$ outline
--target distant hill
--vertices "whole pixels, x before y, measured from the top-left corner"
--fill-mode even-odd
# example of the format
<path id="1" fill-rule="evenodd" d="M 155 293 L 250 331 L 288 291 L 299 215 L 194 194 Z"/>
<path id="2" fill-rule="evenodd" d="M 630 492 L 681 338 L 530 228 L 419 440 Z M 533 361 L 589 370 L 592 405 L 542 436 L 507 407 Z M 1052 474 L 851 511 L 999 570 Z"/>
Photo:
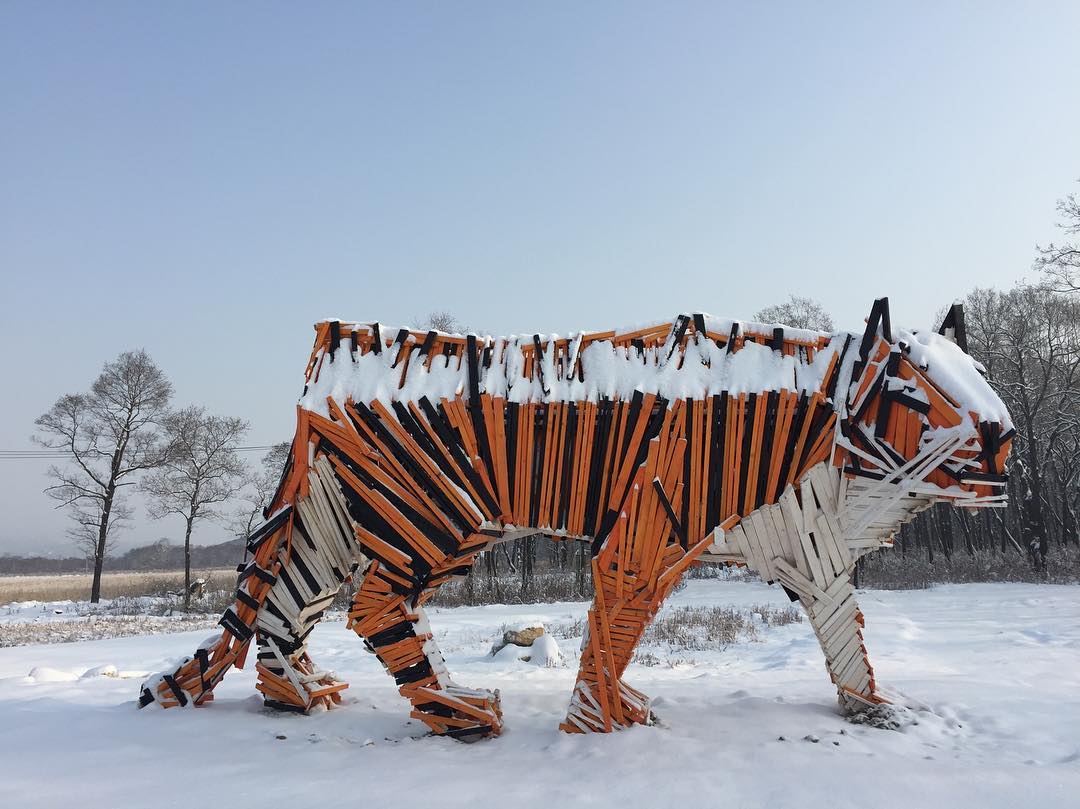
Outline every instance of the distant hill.
<path id="1" fill-rule="evenodd" d="M 105 569 L 111 571 L 169 570 L 184 569 L 184 551 L 182 546 L 172 544 L 166 540 L 159 540 L 154 543 L 130 549 L 121 555 L 106 560 Z M 80 557 L 56 558 L 2 554 L 0 558 L 0 575 L 66 573 L 83 572 L 89 569 L 87 561 Z M 233 566 L 242 561 L 244 554 L 244 543 L 240 538 L 217 544 L 192 547 L 192 568 L 216 568 Z"/>

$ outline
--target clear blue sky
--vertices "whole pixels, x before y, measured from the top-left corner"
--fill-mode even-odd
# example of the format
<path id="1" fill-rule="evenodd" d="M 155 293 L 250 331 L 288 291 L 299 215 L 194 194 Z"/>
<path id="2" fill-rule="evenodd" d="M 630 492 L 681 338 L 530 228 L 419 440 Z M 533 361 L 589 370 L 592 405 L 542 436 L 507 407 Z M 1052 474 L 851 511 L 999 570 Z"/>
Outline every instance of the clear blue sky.
<path id="1" fill-rule="evenodd" d="M 815 295 L 842 325 L 857 328 L 875 295 L 890 295 L 894 322 L 925 326 L 934 311 L 975 285 L 1008 285 L 1029 272 L 1035 242 L 1053 237 L 1054 200 L 1074 189 L 1080 170 L 1080 4 L 1070 3 L 709 3 L 58 3 L 0 2 L 0 373 L 0 449 L 27 448 L 33 419 L 63 393 L 86 388 L 103 362 L 128 348 L 145 346 L 175 381 L 178 404 L 196 402 L 252 421 L 252 444 L 289 438 L 313 321 L 325 316 L 403 322 L 440 307 L 474 328 L 495 332 L 571 330 L 666 318 L 694 309 L 743 318 L 790 293 Z M 62 520 L 42 494 L 45 463 L 0 460 L 0 551 L 69 550 Z M 177 533 L 140 515 L 124 547 Z M 195 541 L 217 541 L 222 532 L 207 526 Z"/>

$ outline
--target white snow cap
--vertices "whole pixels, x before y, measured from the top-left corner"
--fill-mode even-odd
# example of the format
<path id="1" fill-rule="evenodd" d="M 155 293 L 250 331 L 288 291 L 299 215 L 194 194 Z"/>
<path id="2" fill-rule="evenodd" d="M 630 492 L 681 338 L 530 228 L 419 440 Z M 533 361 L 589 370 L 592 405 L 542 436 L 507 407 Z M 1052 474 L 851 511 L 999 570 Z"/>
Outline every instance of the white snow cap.
<path id="1" fill-rule="evenodd" d="M 600 398 L 629 399 L 636 391 L 658 394 L 668 399 L 699 398 L 724 391 L 735 393 L 786 389 L 798 392 L 818 390 L 833 357 L 845 342 L 846 331 L 835 334 L 783 327 L 785 339 L 814 343 L 829 337 L 829 345 L 815 352 L 812 362 L 798 356 L 786 356 L 760 343 L 748 342 L 732 354 L 709 339 L 688 340 L 680 366 L 678 350 L 671 355 L 667 345 L 645 348 L 614 344 L 610 339 L 592 341 L 579 351 L 583 380 L 569 372 L 557 379 L 554 346 L 560 335 L 538 335 L 544 357 L 530 379 L 524 376 L 525 356 L 522 349 L 535 346 L 536 336 L 478 337 L 478 344 L 491 346 L 489 367 L 479 367 L 478 391 L 519 403 L 546 401 L 596 401 Z M 310 383 L 300 405 L 325 416 L 328 396 L 341 404 L 350 398 L 362 402 L 416 401 L 424 395 L 435 401 L 442 397 L 455 398 L 468 392 L 468 364 L 458 357 L 435 356 L 427 369 L 418 358 L 420 344 L 409 344 L 413 355 L 401 385 L 402 364 L 395 365 L 398 347 L 352 356 L 345 338 L 332 361 L 323 356 L 318 378 Z M 763 324 L 704 316 L 706 328 L 712 334 L 769 334 L 780 324 Z M 616 329 L 616 336 L 653 328 L 673 328 L 679 319 Z M 351 327 L 364 334 L 372 333 L 369 325 L 343 326 L 343 339 Z M 571 346 L 591 332 L 576 332 L 567 336 Z M 381 336 L 397 335 L 398 328 L 380 325 Z"/>
<path id="2" fill-rule="evenodd" d="M 985 369 L 951 340 L 933 331 L 925 330 L 908 331 L 897 328 L 895 338 L 909 346 L 908 360 L 923 369 L 933 382 L 956 401 L 966 411 L 973 411 L 981 421 L 999 422 L 1005 432 L 1013 426 L 1006 407 L 984 376 Z"/>
<path id="3" fill-rule="evenodd" d="M 760 343 L 748 341 L 732 353 L 708 339 L 688 339 L 680 364 L 678 350 L 670 358 L 668 345 L 640 349 L 607 339 L 590 341 L 580 352 L 574 347 L 569 354 L 580 359 L 583 380 L 568 371 L 557 379 L 554 345 L 560 335 L 512 335 L 508 337 L 477 337 L 478 344 L 490 347 L 490 365 L 479 368 L 478 391 L 519 403 L 550 401 L 597 401 L 602 397 L 628 400 L 637 391 L 657 394 L 667 399 L 702 398 L 725 391 L 733 394 L 786 389 L 798 393 L 819 391 L 831 362 L 850 336 L 856 346 L 863 333 L 840 331 L 833 334 L 772 324 L 733 320 L 704 315 L 706 330 L 712 334 L 772 334 L 774 328 L 783 328 L 785 339 L 814 344 L 827 338 L 828 344 L 807 361 L 803 355 L 787 356 Z M 327 396 L 342 404 L 348 401 L 414 402 L 425 396 L 434 401 L 468 395 L 468 367 L 464 359 L 440 355 L 430 358 L 430 368 L 418 359 L 421 344 L 409 341 L 410 358 L 402 385 L 402 363 L 396 363 L 399 347 L 352 355 L 346 336 L 349 330 L 371 335 L 371 325 L 343 323 L 343 338 L 332 363 L 320 348 L 321 368 L 299 402 L 305 409 L 328 416 Z M 894 341 L 908 344 L 910 361 L 920 366 L 941 389 L 981 420 L 1000 422 L 1007 431 L 1012 425 L 1006 407 L 981 374 L 982 368 L 951 340 L 932 331 L 894 329 Z M 530 379 L 524 376 L 525 355 L 521 349 L 534 347 L 538 338 L 544 357 Z M 616 337 L 647 329 L 676 328 L 677 320 L 637 324 L 615 330 Z M 571 346 L 594 332 L 574 332 L 566 338 Z M 383 340 L 401 329 L 379 324 Z M 855 356 L 850 350 L 845 362 L 845 376 Z"/>

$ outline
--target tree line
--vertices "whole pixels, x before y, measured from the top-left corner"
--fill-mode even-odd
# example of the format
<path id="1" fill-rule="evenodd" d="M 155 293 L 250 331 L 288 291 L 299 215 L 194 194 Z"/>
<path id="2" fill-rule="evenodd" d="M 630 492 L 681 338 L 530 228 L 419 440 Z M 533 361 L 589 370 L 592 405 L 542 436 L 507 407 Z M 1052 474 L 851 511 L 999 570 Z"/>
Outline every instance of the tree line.
<path id="1" fill-rule="evenodd" d="M 1080 575 L 1080 532 L 1077 525 L 1080 467 L 1080 242 L 1080 204 L 1073 193 L 1058 202 L 1059 226 L 1065 240 L 1036 248 L 1033 280 L 1022 280 L 1010 289 L 974 288 L 962 299 L 968 353 L 984 368 L 987 379 L 1009 409 L 1016 431 L 1009 463 L 1008 500 L 1003 508 L 967 511 L 944 504 L 934 505 L 900 529 L 893 550 L 861 560 L 859 569 L 870 568 L 869 582 L 885 585 L 916 581 L 909 573 L 917 568 L 919 581 L 951 580 L 1020 579 L 1075 581 Z M 787 302 L 756 313 L 759 320 L 825 330 L 832 329 L 828 313 L 812 300 L 793 297 Z"/>
<path id="2" fill-rule="evenodd" d="M 1077 524 L 1080 465 L 1080 242 L 1080 204 L 1073 193 L 1058 201 L 1059 227 L 1065 240 L 1037 247 L 1033 264 L 1034 280 L 1020 282 L 1010 289 L 975 288 L 963 300 L 969 354 L 984 366 L 989 382 L 1008 407 L 1016 429 L 1009 465 L 1008 502 L 1004 508 L 971 513 L 936 505 L 901 530 L 893 554 L 913 558 L 913 563 L 993 556 L 1013 562 L 1017 572 L 1026 570 L 1036 578 L 1069 581 L 1080 576 L 1080 537 Z"/>

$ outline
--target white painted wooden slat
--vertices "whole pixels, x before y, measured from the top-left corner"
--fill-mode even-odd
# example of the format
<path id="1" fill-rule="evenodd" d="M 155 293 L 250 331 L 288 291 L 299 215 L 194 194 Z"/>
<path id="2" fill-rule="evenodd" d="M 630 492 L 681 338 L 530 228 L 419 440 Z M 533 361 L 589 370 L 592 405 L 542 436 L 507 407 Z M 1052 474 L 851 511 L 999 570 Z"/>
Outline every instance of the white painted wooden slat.
<path id="1" fill-rule="evenodd" d="M 813 601 L 827 598 L 824 591 L 799 571 L 788 563 L 782 560 L 777 560 L 775 564 L 779 572 L 783 574 L 786 579 L 795 585 L 790 588 Z"/>
<path id="2" fill-rule="evenodd" d="M 822 563 L 813 545 L 810 537 L 808 533 L 799 533 L 799 541 L 805 557 L 813 579 L 818 585 L 824 589 L 833 578 L 831 575 L 826 576 Z"/>
<path id="3" fill-rule="evenodd" d="M 737 563 L 745 563 L 747 559 L 740 553 L 703 553 L 700 557 L 702 561 L 718 563 L 726 563 L 730 562 Z"/>
<path id="4" fill-rule="evenodd" d="M 316 464 L 320 473 L 320 477 L 341 528 L 342 535 L 345 540 L 346 551 L 354 553 L 360 549 L 355 540 L 355 523 L 349 514 L 346 500 L 329 461 L 323 456 Z"/>
<path id="5" fill-rule="evenodd" d="M 842 622 L 835 625 L 832 633 L 825 635 L 822 645 L 827 658 L 838 662 L 844 658 L 843 652 L 852 642 L 858 638 L 857 625 L 853 622 Z M 834 671 L 839 670 L 834 667 Z"/>
<path id="6" fill-rule="evenodd" d="M 868 664 L 862 647 L 860 638 L 860 645 L 855 654 L 844 667 L 840 674 L 840 683 L 849 687 L 853 686 L 853 681 L 857 681 L 860 674 L 867 673 Z"/>
<path id="7" fill-rule="evenodd" d="M 319 524 L 319 540 L 317 544 L 317 554 L 324 565 L 329 576 L 336 580 L 336 576 L 331 569 L 331 566 L 335 567 L 346 576 L 357 560 L 355 556 L 349 554 L 342 540 L 341 530 L 335 519 L 328 523 L 324 512 Z"/>
<path id="8" fill-rule="evenodd" d="M 865 549 L 872 549 L 881 547 L 883 540 L 881 537 L 871 537 L 867 538 L 847 539 L 847 546 L 854 556 L 858 550 Z"/>
<path id="9" fill-rule="evenodd" d="M 281 587 L 284 592 L 288 592 L 280 578 L 281 574 L 287 574 L 299 594 L 301 598 L 301 603 L 297 604 L 297 612 L 303 609 L 304 606 L 314 598 L 316 594 L 311 591 L 303 577 L 286 563 L 279 575 L 279 581 L 275 588 Z"/>
<path id="10" fill-rule="evenodd" d="M 325 495 L 319 478 L 312 472 L 309 476 L 309 486 L 310 496 L 298 504 L 305 526 L 309 528 L 313 541 L 318 538 L 316 544 L 321 554 L 330 559 L 339 560 L 345 553 L 340 537 L 340 529 L 331 511 L 331 507 Z"/>
<path id="11" fill-rule="evenodd" d="M 351 520 L 342 524 L 341 515 L 336 513 L 334 504 L 335 496 L 341 496 L 332 472 L 328 470 L 329 465 L 324 458 L 320 458 L 321 463 L 316 466 L 323 472 L 319 476 L 313 471 L 309 473 L 309 487 L 311 495 L 308 499 L 319 515 L 327 547 L 323 551 L 327 557 L 335 561 L 338 567 L 347 571 L 355 560 L 357 549 L 352 542 L 355 534 Z"/>
<path id="12" fill-rule="evenodd" d="M 847 569 L 851 562 L 851 554 L 844 542 L 840 527 L 831 506 L 827 506 L 822 509 L 817 521 L 815 535 L 816 540 L 819 536 L 825 544 L 833 568 L 837 575 L 847 575 Z M 814 492 L 817 494 L 817 487 Z"/>
<path id="13" fill-rule="evenodd" d="M 819 495 L 819 503 L 823 497 L 827 502 L 826 509 L 834 513 L 838 507 L 838 483 L 839 473 L 837 469 L 827 462 L 823 462 L 814 466 L 810 471 L 815 483 L 815 490 Z"/>
<path id="14" fill-rule="evenodd" d="M 870 694 L 870 680 L 871 678 L 868 667 L 864 667 L 860 670 L 857 670 L 854 677 L 851 681 L 851 685 L 846 686 L 862 694 Z"/>
<path id="15" fill-rule="evenodd" d="M 830 634 L 833 630 L 833 626 L 840 612 L 848 607 L 848 599 L 842 598 L 831 598 L 826 594 L 825 598 L 820 599 L 814 604 L 815 609 L 811 618 L 811 622 L 819 634 Z"/>
<path id="16" fill-rule="evenodd" d="M 834 630 L 834 625 L 838 623 L 846 623 L 851 622 L 844 617 L 847 611 L 853 617 L 856 609 L 854 599 L 845 594 L 841 594 L 834 598 L 827 595 L 820 603 L 820 608 L 816 610 L 811 622 L 817 629 L 820 634 L 831 634 Z"/>
<path id="17" fill-rule="evenodd" d="M 857 637 L 845 632 L 840 632 L 834 637 L 829 645 L 823 646 L 826 656 L 827 664 L 831 674 L 838 678 L 846 666 L 853 651 L 857 649 L 860 642 Z"/>
<path id="18" fill-rule="evenodd" d="M 775 581 L 776 575 L 771 561 L 778 555 L 781 549 L 775 548 L 770 539 L 766 523 L 759 511 L 753 511 L 748 516 L 749 531 L 751 535 L 751 543 L 756 542 L 760 552 L 765 567 L 762 572 L 767 581 Z"/>
<path id="19" fill-rule="evenodd" d="M 757 533 L 757 539 L 770 562 L 779 556 L 783 558 L 784 548 L 777 533 L 773 528 L 769 515 L 764 507 L 753 512 L 750 516 L 750 520 L 754 525 L 754 529 Z"/>
<path id="20" fill-rule="evenodd" d="M 746 560 L 747 564 L 756 569 L 758 564 L 755 559 L 747 537 L 741 523 L 734 527 L 728 532 L 729 538 L 729 542 L 733 542 L 738 549 L 741 556 Z"/>
<path id="21" fill-rule="evenodd" d="M 850 662 L 852 654 L 861 654 L 861 639 L 857 633 L 853 633 L 849 636 L 845 635 L 846 640 L 844 644 L 839 650 L 828 655 L 831 661 L 830 667 L 834 673 L 838 675 L 842 674 Z"/>
<path id="22" fill-rule="evenodd" d="M 326 540 L 321 524 L 315 521 L 312 509 L 305 503 L 299 503 L 298 508 L 307 530 L 318 550 L 313 550 L 297 536 L 292 545 L 292 553 L 298 555 L 311 573 L 319 582 L 324 589 L 332 586 L 336 589 L 340 584 L 330 568 L 326 558 L 319 551 L 331 544 Z M 312 514 L 313 518 L 310 523 L 305 514 Z"/>
<path id="23" fill-rule="evenodd" d="M 772 579 L 769 575 L 769 569 L 765 557 L 765 553 L 757 536 L 756 527 L 748 516 L 743 518 L 741 523 L 749 552 L 749 556 L 754 562 L 754 567 L 764 580 Z"/>
<path id="24" fill-rule="evenodd" d="M 306 565 L 314 578 L 319 581 L 321 591 L 331 589 L 337 590 L 341 583 L 330 568 L 329 564 L 321 551 L 329 544 L 321 533 L 311 538 L 317 547 L 314 551 L 307 547 L 307 543 L 300 541 L 293 541 L 293 553 L 298 554 L 302 562 Z"/>
<path id="25" fill-rule="evenodd" d="M 304 612 L 308 614 L 313 614 L 328 607 L 333 601 L 336 595 L 336 589 L 327 592 L 306 606 Z M 308 621 L 307 616 L 303 620 Z"/>
<path id="26" fill-rule="evenodd" d="M 811 589 L 805 587 L 803 581 L 798 581 L 793 578 L 785 571 L 777 568 L 777 581 L 793 593 L 803 602 L 808 602 L 814 600 L 814 594 Z"/>
<path id="27" fill-rule="evenodd" d="M 817 624 L 822 632 L 831 632 L 835 623 L 839 621 L 850 621 L 854 623 L 855 614 L 858 610 L 857 603 L 853 597 L 850 597 L 830 602 L 836 606 L 828 615 L 822 615 L 819 622 Z"/>
<path id="28" fill-rule="evenodd" d="M 303 605 L 295 605 L 291 596 L 287 589 L 283 588 L 279 590 L 276 586 L 268 592 L 263 604 L 267 601 L 271 602 L 278 610 L 287 619 L 290 624 L 294 625 L 299 622 L 298 616 Z M 267 610 L 260 610 L 260 616 L 266 611 Z"/>
<path id="29" fill-rule="evenodd" d="M 282 599 L 291 601 L 296 598 L 286 586 L 283 577 L 288 575 L 299 596 L 299 600 L 294 609 L 294 614 L 298 614 L 303 608 L 316 594 L 312 593 L 304 580 L 287 562 L 282 565 L 277 582 L 272 589 L 280 593 Z"/>
<path id="30" fill-rule="evenodd" d="M 852 595 L 854 592 L 854 588 L 847 576 L 838 576 L 826 589 L 827 594 L 830 599 L 839 599 L 847 595 Z"/>
<path id="31" fill-rule="evenodd" d="M 846 566 L 831 531 L 823 510 L 817 510 L 814 533 L 815 542 L 822 556 L 823 568 L 827 574 L 844 575 Z M 816 497 L 817 492 L 807 485 L 804 489 L 804 501 L 809 497 Z"/>
<path id="32" fill-rule="evenodd" d="M 763 578 L 767 578 L 767 568 L 762 549 L 756 539 L 753 529 L 748 520 L 744 519 L 738 527 L 741 529 L 738 535 L 739 543 L 745 554 L 747 561 Z"/>
<path id="33" fill-rule="evenodd" d="M 863 687 L 861 682 L 869 680 L 870 674 L 869 664 L 866 656 L 864 647 L 860 646 L 859 653 L 848 662 L 840 672 L 840 681 L 842 685 L 856 691 L 861 691 Z"/>
<path id="34" fill-rule="evenodd" d="M 782 555 L 784 560 L 791 564 L 795 564 L 795 550 L 793 544 L 793 539 L 789 534 L 787 524 L 783 515 L 782 508 L 778 505 L 773 505 L 767 509 L 767 517 L 771 522 L 773 531 L 778 539 L 782 549 Z"/>
<path id="35" fill-rule="evenodd" d="M 795 496 L 793 488 L 789 485 L 781 496 L 780 501 L 781 510 L 788 533 L 788 537 L 792 550 L 794 563 L 798 570 L 806 576 L 811 578 L 812 574 L 806 559 L 799 539 L 802 529 L 802 516 L 800 507 Z"/>
<path id="36" fill-rule="evenodd" d="M 281 620 L 266 610 L 261 609 L 256 623 L 259 627 L 280 637 L 288 637 L 289 631 L 282 622 Z"/>
<path id="37" fill-rule="evenodd" d="M 799 497 L 803 518 L 803 533 L 812 533 L 816 530 L 817 514 L 818 508 L 812 493 L 812 485 L 806 477 L 800 484 Z"/>
<path id="38" fill-rule="evenodd" d="M 759 533 L 759 539 L 763 532 L 769 545 L 770 561 L 775 570 L 775 559 L 787 559 L 787 553 L 783 542 L 781 538 L 782 534 L 776 530 L 770 507 L 765 507 L 755 512 L 760 526 Z"/>
<path id="39" fill-rule="evenodd" d="M 713 544 L 705 551 L 706 556 L 730 558 L 736 561 L 745 561 L 745 557 L 740 548 L 737 541 L 732 534 L 733 528 L 726 531 L 717 530 Z"/>

